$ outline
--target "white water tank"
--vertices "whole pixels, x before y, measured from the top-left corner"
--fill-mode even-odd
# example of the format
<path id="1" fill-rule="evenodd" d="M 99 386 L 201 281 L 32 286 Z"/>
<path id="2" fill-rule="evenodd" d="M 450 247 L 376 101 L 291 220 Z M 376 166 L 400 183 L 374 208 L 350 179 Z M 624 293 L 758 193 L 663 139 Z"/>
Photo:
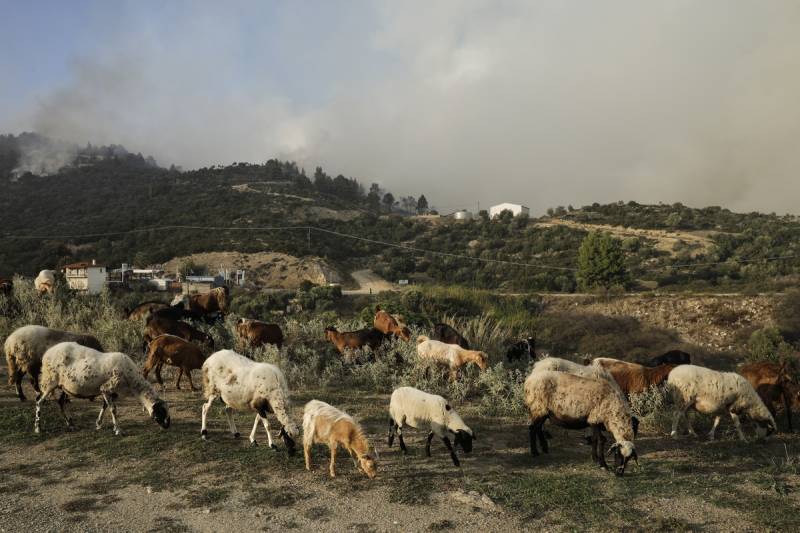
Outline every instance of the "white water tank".
<path id="1" fill-rule="evenodd" d="M 454 218 L 457 220 L 471 220 L 473 217 L 472 213 L 466 210 L 461 210 L 454 213 Z"/>

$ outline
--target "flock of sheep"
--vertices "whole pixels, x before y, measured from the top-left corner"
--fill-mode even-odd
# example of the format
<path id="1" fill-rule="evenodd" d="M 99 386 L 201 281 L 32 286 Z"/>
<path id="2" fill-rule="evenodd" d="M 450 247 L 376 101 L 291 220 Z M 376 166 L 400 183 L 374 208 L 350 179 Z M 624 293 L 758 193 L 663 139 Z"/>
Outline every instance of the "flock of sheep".
<path id="1" fill-rule="evenodd" d="M 239 438 L 232 412 L 245 410 L 256 414 L 249 440 L 254 447 L 260 424 L 265 430 L 269 446 L 275 449 L 267 416 L 272 413 L 280 425 L 279 435 L 291 455 L 301 431 L 291 414 L 289 384 L 276 365 L 256 362 L 229 349 L 206 355 L 214 340 L 182 319 L 219 315 L 227 310 L 228 290 L 220 289 L 167 304 L 148 302 L 127 313 L 130 319 L 146 318 L 144 334 L 146 357 L 143 370 L 124 353 L 105 353 L 95 337 L 30 325 L 15 330 L 4 342 L 10 383 L 15 386 L 20 400 L 24 400 L 21 382 L 27 372 L 37 393 L 34 432 L 41 432 L 41 405 L 59 389 L 59 409 L 69 429 L 74 425 L 67 411 L 68 398 L 103 398 L 96 426 L 101 429 L 106 411 L 110 411 L 114 433 L 120 435 L 115 402 L 121 395 L 135 398 L 162 429 L 170 426 L 169 408 L 146 377 L 153 370 L 160 384 L 163 365 L 179 367 L 177 387 L 185 373 L 193 390 L 191 370 L 201 369 L 205 402 L 202 407 L 201 438 L 208 439 L 207 417 L 210 408 L 217 398 L 223 402 L 230 433 Z M 613 454 L 615 474 L 622 476 L 630 459 L 639 464 L 635 444 L 638 422 L 631 412 L 629 397 L 657 386 L 666 388 L 675 410 L 672 435 L 677 437 L 679 424 L 689 410 L 716 416 L 709 436 L 712 440 L 722 414 L 728 412 L 742 440 L 741 418 L 754 422 L 759 437 L 775 432 L 775 404 L 783 400 L 791 430 L 791 405 L 800 401 L 800 392 L 787 364 L 757 363 L 740 369 L 741 374 L 717 371 L 691 364 L 689 354 L 674 350 L 658 357 L 648 366 L 600 357 L 583 365 L 548 356 L 536 362 L 524 383 L 524 399 L 530 419 L 529 432 L 531 455 L 549 451 L 546 420 L 568 429 L 589 429 L 593 461 L 608 469 L 605 457 Z M 431 442 L 435 436 L 445 444 L 456 467 L 460 464 L 455 447 L 470 453 L 475 435 L 445 398 L 409 386 L 393 390 L 389 407 L 389 447 L 397 436 L 401 450 L 407 452 L 402 432 L 409 427 L 428 431 L 426 453 L 429 457 Z M 358 468 L 371 478 L 377 473 L 378 452 L 357 422 L 349 414 L 317 399 L 305 404 L 302 427 L 306 469 L 311 469 L 311 447 L 316 442 L 330 446 L 330 476 L 335 476 L 336 452 L 341 445 L 349 454 Z M 416 339 L 417 355 L 447 369 L 451 380 L 458 380 L 460 370 L 470 362 L 485 370 L 490 362 L 485 352 L 470 349 L 466 340 L 448 325 L 436 324 L 431 337 L 421 335 Z M 327 328 L 324 336 L 341 352 L 366 346 L 375 348 L 389 336 L 411 341 L 410 331 L 398 318 L 377 307 L 372 328 L 351 332 Z M 238 338 L 252 346 L 285 342 L 279 326 L 242 318 L 236 325 Z M 530 337 L 510 347 L 507 358 L 535 357 L 534 342 Z M 614 438 L 607 450 L 605 432 Z"/>

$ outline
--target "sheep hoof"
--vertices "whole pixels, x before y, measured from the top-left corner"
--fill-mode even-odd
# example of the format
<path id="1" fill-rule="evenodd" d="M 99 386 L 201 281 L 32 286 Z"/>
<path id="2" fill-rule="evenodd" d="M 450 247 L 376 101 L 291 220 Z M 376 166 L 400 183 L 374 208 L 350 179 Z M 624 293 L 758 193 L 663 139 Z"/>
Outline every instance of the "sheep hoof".
<path id="1" fill-rule="evenodd" d="M 250 442 L 250 447 L 258 447 L 258 445 L 257 441 L 254 440 Z"/>
<path id="2" fill-rule="evenodd" d="M 114 432 L 116 436 L 122 436 L 123 434 L 124 433 L 120 430 L 115 430 Z"/>
<path id="3" fill-rule="evenodd" d="M 240 434 L 241 433 L 237 432 L 233 434 L 233 438 L 235 439 L 239 439 L 240 438 Z"/>
<path id="4" fill-rule="evenodd" d="M 273 444 L 271 444 L 270 447 L 273 451 L 277 451 L 278 449 L 277 445 Z"/>
<path id="5" fill-rule="evenodd" d="M 201 431 L 201 439 L 204 440 L 208 440 L 208 431 L 204 429 L 204 430 Z"/>

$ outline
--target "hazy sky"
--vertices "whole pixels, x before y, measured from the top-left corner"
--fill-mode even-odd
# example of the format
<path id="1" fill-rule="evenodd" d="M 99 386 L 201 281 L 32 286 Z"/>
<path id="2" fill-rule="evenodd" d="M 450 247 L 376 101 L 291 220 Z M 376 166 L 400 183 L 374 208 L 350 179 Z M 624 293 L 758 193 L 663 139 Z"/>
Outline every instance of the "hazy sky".
<path id="1" fill-rule="evenodd" d="M 444 209 L 512 201 L 529 205 L 537 215 L 549 206 L 621 200 L 683 202 L 693 206 L 722 205 L 737 209 L 800 213 L 800 1 L 763 0 L 565 1 L 436 1 L 114 2 L 0 1 L 0 131 L 32 130 L 79 143 L 115 143 L 188 168 L 244 160 L 258 163 L 271 157 L 294 158 L 310 172 L 318 163 L 329 171 L 380 183 L 398 194 L 425 194 Z"/>

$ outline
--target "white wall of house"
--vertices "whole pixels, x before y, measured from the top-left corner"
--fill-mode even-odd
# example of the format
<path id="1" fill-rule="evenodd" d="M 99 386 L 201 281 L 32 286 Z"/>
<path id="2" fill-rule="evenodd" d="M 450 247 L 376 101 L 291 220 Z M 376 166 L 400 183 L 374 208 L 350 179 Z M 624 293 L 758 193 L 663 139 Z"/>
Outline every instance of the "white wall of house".
<path id="1" fill-rule="evenodd" d="M 528 215 L 531 213 L 528 207 L 518 204 L 506 203 L 502 203 L 497 205 L 489 207 L 489 213 L 490 219 L 500 215 L 503 211 L 507 210 L 512 212 L 514 216 L 518 216 L 523 214 Z"/>
<path id="2" fill-rule="evenodd" d="M 67 268 L 65 273 L 67 282 L 69 289 L 86 292 L 90 294 L 99 294 L 103 289 L 107 280 L 107 272 L 105 267 L 101 266 L 90 266 L 86 268 Z"/>

